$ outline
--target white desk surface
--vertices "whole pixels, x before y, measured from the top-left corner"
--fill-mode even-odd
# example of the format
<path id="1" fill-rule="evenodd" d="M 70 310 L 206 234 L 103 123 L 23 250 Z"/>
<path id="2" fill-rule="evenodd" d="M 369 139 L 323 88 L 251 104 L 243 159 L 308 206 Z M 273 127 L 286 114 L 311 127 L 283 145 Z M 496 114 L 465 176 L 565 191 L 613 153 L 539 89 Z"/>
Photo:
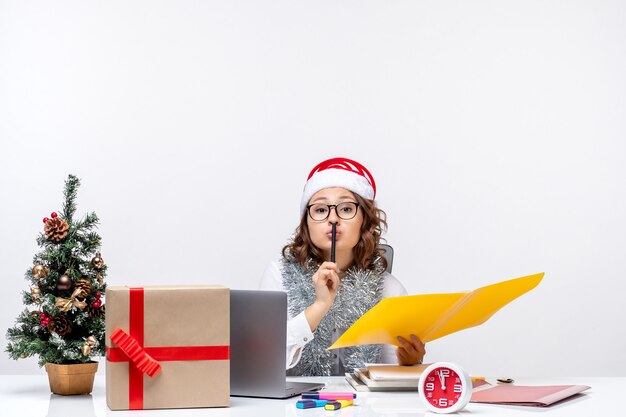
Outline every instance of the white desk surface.
<path id="1" fill-rule="evenodd" d="M 0 375 L 0 416 L 65 417 L 83 417 L 104 416 L 123 417 L 131 415 L 152 416 L 279 417 L 283 416 L 296 417 L 320 416 L 347 417 L 394 416 L 403 417 L 433 415 L 424 409 L 416 393 L 410 392 L 377 393 L 371 392 L 359 392 L 354 406 L 334 411 L 326 411 L 322 408 L 301 410 L 294 407 L 298 397 L 285 400 L 274 400 L 231 397 L 230 408 L 127 411 L 110 411 L 106 405 L 104 375 L 97 375 L 92 395 L 74 396 L 58 396 L 50 393 L 46 375 Z M 626 389 L 626 377 L 569 377 L 565 378 L 519 378 L 514 382 L 518 385 L 588 385 L 593 387 L 584 393 L 547 408 L 512 406 L 502 406 L 471 403 L 456 415 L 467 416 L 531 416 L 535 415 L 579 417 L 619 415 Z M 324 381 L 327 385 L 325 389 L 331 391 L 352 391 L 343 377 L 324 378 L 291 378 L 300 381 Z"/>

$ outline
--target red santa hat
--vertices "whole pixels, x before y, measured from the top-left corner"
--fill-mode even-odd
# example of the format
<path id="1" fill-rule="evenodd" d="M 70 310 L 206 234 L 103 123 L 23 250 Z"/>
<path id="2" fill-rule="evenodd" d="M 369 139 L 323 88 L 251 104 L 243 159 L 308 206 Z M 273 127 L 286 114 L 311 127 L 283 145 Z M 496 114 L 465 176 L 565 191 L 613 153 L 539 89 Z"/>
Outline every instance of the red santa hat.
<path id="1" fill-rule="evenodd" d="M 323 161 L 313 168 L 309 175 L 305 185 L 301 201 L 301 213 L 304 213 L 309 201 L 313 195 L 322 189 L 336 187 L 344 188 L 357 194 L 366 199 L 373 200 L 376 194 L 376 187 L 374 179 L 368 170 L 362 165 L 356 161 L 345 158 L 338 157 Z"/>

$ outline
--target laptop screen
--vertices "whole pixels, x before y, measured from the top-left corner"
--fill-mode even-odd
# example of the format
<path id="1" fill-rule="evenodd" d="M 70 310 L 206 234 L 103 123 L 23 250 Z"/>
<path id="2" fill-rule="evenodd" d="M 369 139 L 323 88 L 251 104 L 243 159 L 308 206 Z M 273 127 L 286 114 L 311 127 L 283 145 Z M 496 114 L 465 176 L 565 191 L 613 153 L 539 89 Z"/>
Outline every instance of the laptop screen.
<path id="1" fill-rule="evenodd" d="M 274 396 L 278 392 L 284 392 L 286 377 L 286 335 L 287 313 L 287 296 L 285 292 L 279 291 L 231 290 L 231 322 L 230 329 L 231 351 L 231 395 Z"/>
<path id="2" fill-rule="evenodd" d="M 282 291 L 248 290 L 231 290 L 230 304 L 231 382 L 231 395 L 276 398 L 285 398 L 299 394 L 303 391 L 322 388 L 324 383 L 292 383 L 286 384 L 286 349 L 287 315 L 287 294 Z"/>

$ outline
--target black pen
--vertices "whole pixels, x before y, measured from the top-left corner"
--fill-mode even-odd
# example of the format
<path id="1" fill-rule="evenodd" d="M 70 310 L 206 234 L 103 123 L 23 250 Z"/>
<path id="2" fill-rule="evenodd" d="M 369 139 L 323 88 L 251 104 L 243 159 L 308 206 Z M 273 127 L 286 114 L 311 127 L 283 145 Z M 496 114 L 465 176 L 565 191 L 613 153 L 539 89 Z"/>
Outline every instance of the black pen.
<path id="1" fill-rule="evenodd" d="M 331 248 L 330 261 L 334 263 L 335 261 L 335 254 L 336 234 L 336 223 L 332 223 L 332 231 L 331 244 Z"/>

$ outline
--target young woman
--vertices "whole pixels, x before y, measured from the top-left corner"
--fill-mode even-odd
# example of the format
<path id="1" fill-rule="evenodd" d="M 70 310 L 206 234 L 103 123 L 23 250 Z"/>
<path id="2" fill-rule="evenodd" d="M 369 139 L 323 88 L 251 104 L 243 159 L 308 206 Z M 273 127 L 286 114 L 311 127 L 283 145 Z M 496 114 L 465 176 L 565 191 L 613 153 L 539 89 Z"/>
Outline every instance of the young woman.
<path id="1" fill-rule="evenodd" d="M 381 235 L 387 226 L 385 213 L 377 207 L 374 201 L 376 190 L 375 181 L 367 169 L 356 161 L 344 158 L 333 158 L 320 163 L 310 172 L 300 204 L 301 220 L 292 241 L 282 249 L 282 259 L 271 264 L 265 272 L 261 284 L 263 289 L 288 291 L 287 359 L 286 366 L 290 375 L 340 375 L 369 363 L 379 362 L 409 365 L 421 363 L 426 351 L 424 345 L 414 334 L 409 341 L 398 336 L 399 347 L 388 345 L 366 345 L 333 350 L 325 350 L 363 314 L 384 297 L 406 295 L 406 290 L 394 276 L 386 272 L 387 260 L 379 253 L 378 246 Z M 336 229 L 335 262 L 331 262 L 332 231 L 334 223 Z"/>

